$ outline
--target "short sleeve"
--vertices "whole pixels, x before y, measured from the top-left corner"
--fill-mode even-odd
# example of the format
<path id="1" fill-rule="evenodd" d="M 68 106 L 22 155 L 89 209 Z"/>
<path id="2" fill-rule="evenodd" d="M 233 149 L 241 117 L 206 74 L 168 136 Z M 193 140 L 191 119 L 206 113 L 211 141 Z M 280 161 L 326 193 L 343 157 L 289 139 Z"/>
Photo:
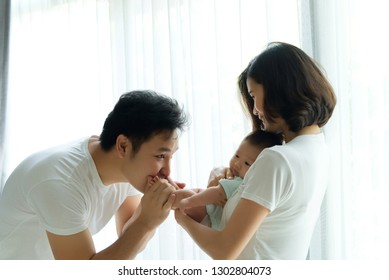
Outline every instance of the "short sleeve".
<path id="1" fill-rule="evenodd" d="M 127 196 L 136 196 L 141 195 L 143 194 L 136 189 L 136 188 L 129 184 L 127 185 L 129 185 L 128 189 Z"/>
<path id="2" fill-rule="evenodd" d="M 263 206 L 272 211 L 281 203 L 286 200 L 291 191 L 293 179 L 292 178 L 292 173 L 289 165 L 286 159 L 279 153 L 270 149 L 265 149 L 259 156 L 255 162 L 250 168 L 245 177 L 243 182 L 244 186 L 244 190 L 241 197 L 255 202 Z"/>
<path id="3" fill-rule="evenodd" d="M 60 235 L 71 235 L 85 230 L 88 226 L 88 209 L 81 193 L 77 192 L 77 188 L 70 188 L 68 184 L 58 180 L 48 180 L 34 187 L 27 196 L 27 201 L 42 225 L 46 230 L 52 233 Z"/>

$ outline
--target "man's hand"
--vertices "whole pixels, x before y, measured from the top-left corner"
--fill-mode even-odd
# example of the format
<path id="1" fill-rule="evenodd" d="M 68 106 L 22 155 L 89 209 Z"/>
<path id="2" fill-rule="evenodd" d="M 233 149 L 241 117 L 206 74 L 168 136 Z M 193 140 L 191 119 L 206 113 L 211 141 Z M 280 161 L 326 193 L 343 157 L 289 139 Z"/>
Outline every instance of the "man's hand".
<path id="1" fill-rule="evenodd" d="M 176 190 L 183 189 L 186 185 L 186 184 L 181 182 L 177 182 L 173 181 L 171 177 L 169 176 L 166 178 L 170 184 L 176 188 Z"/>
<path id="2" fill-rule="evenodd" d="M 160 179 L 157 177 L 152 180 L 152 182 L 145 187 L 145 191 L 140 204 L 134 215 L 138 220 L 146 225 L 151 229 L 158 227 L 168 216 L 170 212 L 172 206 L 175 199 L 174 191 L 177 190 L 165 179 Z"/>

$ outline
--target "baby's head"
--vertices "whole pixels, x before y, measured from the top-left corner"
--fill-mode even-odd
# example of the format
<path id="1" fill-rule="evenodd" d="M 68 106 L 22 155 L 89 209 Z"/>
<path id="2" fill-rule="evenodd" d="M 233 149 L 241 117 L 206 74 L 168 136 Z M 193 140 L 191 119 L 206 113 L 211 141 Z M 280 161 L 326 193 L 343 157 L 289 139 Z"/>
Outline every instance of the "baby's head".
<path id="1" fill-rule="evenodd" d="M 235 176 L 243 178 L 251 165 L 255 162 L 256 159 L 263 149 L 276 145 L 281 145 L 283 140 L 281 135 L 267 132 L 260 130 L 256 130 L 247 135 L 242 141 L 240 145 L 233 156 L 230 161 L 230 168 Z"/>

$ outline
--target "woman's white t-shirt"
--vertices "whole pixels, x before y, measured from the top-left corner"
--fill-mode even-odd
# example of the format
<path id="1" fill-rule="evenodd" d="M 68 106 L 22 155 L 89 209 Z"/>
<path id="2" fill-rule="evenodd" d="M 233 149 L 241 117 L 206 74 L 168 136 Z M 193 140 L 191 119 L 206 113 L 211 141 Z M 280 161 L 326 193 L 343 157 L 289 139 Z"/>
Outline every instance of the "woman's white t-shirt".
<path id="1" fill-rule="evenodd" d="M 88 150 L 88 138 L 70 144 L 57 147 L 37 153 L 29 157 L 20 164 L 10 176 L 5 185 L 0 202 L 0 259 L 54 259 L 48 242 L 46 231 L 59 235 L 70 235 L 88 229 L 92 235 L 97 233 L 108 223 L 127 196 L 140 195 L 138 191 L 127 183 L 123 183 L 106 186 L 102 183 L 93 160 Z"/>
<path id="2" fill-rule="evenodd" d="M 240 255 L 237 259 L 282 259 L 286 260 L 301 259 L 306 259 L 312 234 L 319 215 L 321 205 L 327 186 L 329 166 L 329 154 L 324 139 L 324 135 L 320 133 L 315 135 L 302 135 L 281 146 L 276 146 L 263 150 L 249 170 L 235 195 L 229 199 L 224 208 L 221 224 L 221 228 L 224 228 L 241 198 L 247 199 L 255 202 L 270 210 L 270 212 Z"/>

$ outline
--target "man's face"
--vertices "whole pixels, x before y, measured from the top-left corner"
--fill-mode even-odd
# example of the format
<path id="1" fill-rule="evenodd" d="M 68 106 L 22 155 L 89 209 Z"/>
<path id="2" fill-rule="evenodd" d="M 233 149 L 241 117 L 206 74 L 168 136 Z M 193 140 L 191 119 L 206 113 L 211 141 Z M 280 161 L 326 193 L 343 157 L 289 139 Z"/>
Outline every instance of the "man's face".
<path id="1" fill-rule="evenodd" d="M 152 177 L 158 176 L 161 178 L 165 178 L 170 175 L 170 163 L 174 153 L 178 150 L 178 135 L 176 131 L 168 137 L 167 133 L 163 132 L 154 136 L 142 144 L 138 152 L 133 156 L 128 158 L 126 163 L 123 167 L 122 171 L 125 175 L 130 184 L 140 191 L 144 193 L 144 188 Z"/>

